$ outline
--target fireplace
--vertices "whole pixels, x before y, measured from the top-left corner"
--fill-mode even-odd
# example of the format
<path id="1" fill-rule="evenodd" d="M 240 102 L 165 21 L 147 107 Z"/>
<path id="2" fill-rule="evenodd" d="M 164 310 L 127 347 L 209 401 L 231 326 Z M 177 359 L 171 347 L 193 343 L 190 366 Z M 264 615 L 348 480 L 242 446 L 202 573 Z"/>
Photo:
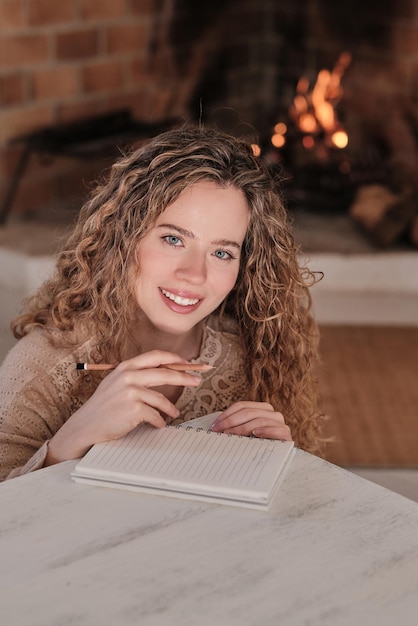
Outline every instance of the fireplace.
<path id="1" fill-rule="evenodd" d="M 303 0 L 291 3 L 272 0 L 215 0 L 207 4 L 186 0 L 119 0 L 103 4 L 100 0 L 64 3 L 32 2 L 28 11 L 19 11 L 20 1 L 3 7 L 0 49 L 8 63 L 0 65 L 0 186 L 4 190 L 20 157 L 19 146 L 9 140 L 44 128 L 127 109 L 139 123 L 158 125 L 170 119 L 197 119 L 205 123 L 221 117 L 232 132 L 243 133 L 260 146 L 261 155 L 283 180 L 281 184 L 290 211 L 302 206 L 313 213 L 349 214 L 379 246 L 388 247 L 402 239 L 409 246 L 418 246 L 417 190 L 418 138 L 418 9 L 416 0 Z M 15 216 L 32 217 L 51 204 L 54 215 L 83 201 L 91 179 L 96 177 L 103 163 L 38 162 L 32 158 L 14 204 Z M 321 128 L 305 127 L 295 112 L 295 98 L 311 96 L 316 84 L 327 77 L 338 77 L 339 85 L 331 84 L 323 99 L 331 106 L 342 144 L 329 143 L 330 136 Z"/>
<path id="2" fill-rule="evenodd" d="M 366 3 L 355 0 L 306 0 L 298 3 L 261 2 L 256 4 L 230 2 L 225 10 L 229 26 L 224 33 L 224 56 L 217 51 L 218 62 L 206 67 L 206 76 L 198 85 L 192 110 L 203 112 L 209 120 L 212 110 L 226 102 L 237 114 L 233 124 L 241 130 L 246 120 L 258 136 L 261 154 L 282 176 L 282 185 L 289 208 L 300 208 L 329 214 L 346 211 L 378 247 L 385 248 L 401 242 L 408 246 L 418 246 L 418 42 L 418 4 L 412 0 L 372 0 Z M 322 113 L 315 103 L 319 98 L 323 107 Z M 243 69 L 242 59 L 247 59 L 247 68 Z"/>

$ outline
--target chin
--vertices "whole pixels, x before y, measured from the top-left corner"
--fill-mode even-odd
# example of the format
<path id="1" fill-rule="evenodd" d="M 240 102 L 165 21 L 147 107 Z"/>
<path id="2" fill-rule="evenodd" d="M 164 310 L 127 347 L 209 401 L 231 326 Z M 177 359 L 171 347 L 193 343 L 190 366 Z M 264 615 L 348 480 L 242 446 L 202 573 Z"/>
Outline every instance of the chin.
<path id="1" fill-rule="evenodd" d="M 169 324 L 161 322 L 155 321 L 150 320 L 155 329 L 162 333 L 171 335 L 175 336 L 179 336 L 191 331 L 198 323 L 199 325 L 200 320 L 187 324 Z"/>

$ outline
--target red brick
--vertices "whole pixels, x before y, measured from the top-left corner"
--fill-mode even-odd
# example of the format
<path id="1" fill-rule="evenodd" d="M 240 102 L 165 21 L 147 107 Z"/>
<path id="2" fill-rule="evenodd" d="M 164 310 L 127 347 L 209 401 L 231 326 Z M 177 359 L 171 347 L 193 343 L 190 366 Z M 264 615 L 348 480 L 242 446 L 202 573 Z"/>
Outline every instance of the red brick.
<path id="1" fill-rule="evenodd" d="M 46 105 L 38 105 L 31 107 L 21 107 L 8 110 L 4 110 L 0 112 L 0 145 L 5 144 L 9 139 L 18 135 L 25 134 L 40 127 L 50 124 L 53 120 L 53 108 Z"/>
<path id="2" fill-rule="evenodd" d="M 105 101 L 101 98 L 97 99 L 91 100 L 84 100 L 77 102 L 68 102 L 68 101 L 60 103 L 57 107 L 57 119 L 61 122 L 69 122 L 82 119 L 88 117 L 100 115 L 107 111 L 107 106 Z"/>
<path id="3" fill-rule="evenodd" d="M 114 95 L 109 98 L 109 105 L 112 110 L 125 109 L 129 109 L 134 117 L 140 119 L 147 121 L 155 119 L 153 103 L 153 98 L 149 91 L 144 90 L 133 92 Z"/>
<path id="4" fill-rule="evenodd" d="M 26 77 L 21 73 L 16 73 L 10 75 L 0 76 L 0 106 L 3 107 L 13 106 L 22 104 L 27 100 Z"/>
<path id="5" fill-rule="evenodd" d="M 12 29 L 20 28 L 25 25 L 25 16 L 23 0 L 2 0 L 0 3 L 0 23 L 2 32 Z"/>
<path id="6" fill-rule="evenodd" d="M 126 12 L 126 7 L 125 2 L 112 0 L 80 0 L 80 11 L 81 15 L 84 20 L 99 20 L 101 21 L 106 19 L 125 16 Z"/>
<path id="7" fill-rule="evenodd" d="M 143 24 L 135 23 L 137 24 L 110 27 L 107 32 L 107 44 L 109 53 L 134 52 L 146 51 L 149 37 L 149 27 Z"/>
<path id="8" fill-rule="evenodd" d="M 172 91 L 168 89 L 163 89 L 161 88 L 155 92 L 150 100 L 149 108 L 152 113 L 153 119 L 159 120 L 163 120 L 174 116 L 171 110 L 172 96 Z"/>
<path id="9" fill-rule="evenodd" d="M 29 0 L 28 10 L 29 20 L 29 24 L 32 26 L 38 26 L 61 23 L 70 22 L 75 19 L 76 16 L 74 0 L 63 0 L 59 1 L 43 0 Z"/>
<path id="10" fill-rule="evenodd" d="M 70 65 L 60 65 L 53 68 L 44 69 L 33 72 L 32 81 L 32 95 L 35 100 L 39 100 L 72 96 L 81 92 L 80 72 L 78 67 Z"/>
<path id="11" fill-rule="evenodd" d="M 0 39 L 0 67 L 11 67 L 21 65 L 34 64 L 48 60 L 49 54 L 49 40 L 47 34 L 27 34 L 29 35 L 10 36 L 6 36 Z"/>
<path id="12" fill-rule="evenodd" d="M 127 2 L 130 12 L 135 15 L 147 16 L 148 15 L 154 15 L 156 11 L 155 0 L 127 0 Z"/>
<path id="13" fill-rule="evenodd" d="M 83 88 L 85 92 L 102 92 L 120 88 L 124 82 L 124 74 L 122 65 L 118 62 L 100 62 L 87 65 L 83 68 L 82 73 Z"/>
<path id="14" fill-rule="evenodd" d="M 56 55 L 59 60 L 69 60 L 92 57 L 98 55 L 99 41 L 98 32 L 92 28 L 88 30 L 83 30 L 73 31 L 66 33 L 61 33 L 56 36 Z"/>
<path id="15" fill-rule="evenodd" d="M 130 80 L 133 85 L 141 85 L 145 82 L 153 78 L 149 62 L 146 58 L 137 58 L 132 61 L 129 66 L 129 72 Z"/>

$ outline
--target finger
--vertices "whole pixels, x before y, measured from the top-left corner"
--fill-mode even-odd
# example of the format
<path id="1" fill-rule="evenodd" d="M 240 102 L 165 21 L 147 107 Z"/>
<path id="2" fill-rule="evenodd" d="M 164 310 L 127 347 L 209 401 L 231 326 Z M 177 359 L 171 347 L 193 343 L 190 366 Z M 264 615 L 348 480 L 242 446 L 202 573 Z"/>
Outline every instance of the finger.
<path id="1" fill-rule="evenodd" d="M 220 421 L 233 415 L 239 412 L 245 412 L 249 410 L 255 409 L 261 411 L 266 411 L 275 412 L 273 407 L 270 403 L 264 402 L 244 401 L 240 401 L 233 404 L 227 409 L 222 413 L 216 421 Z"/>
<path id="2" fill-rule="evenodd" d="M 223 433 L 246 436 L 254 436 L 262 438 L 285 440 L 292 440 L 292 439 L 289 427 L 283 423 L 264 423 L 264 425 L 257 424 L 257 420 L 245 423 L 232 428 L 228 428 L 223 431 Z"/>
<path id="3" fill-rule="evenodd" d="M 180 412 L 170 400 L 163 394 L 157 391 L 145 387 L 143 388 L 135 389 L 131 392 L 135 394 L 134 402 L 134 406 L 139 406 L 139 410 L 143 412 L 148 407 L 156 411 L 161 418 L 161 414 L 175 419 L 179 416 Z"/>
<path id="4" fill-rule="evenodd" d="M 284 423 L 284 418 L 282 414 L 269 408 L 267 410 L 263 405 L 263 408 L 259 408 L 256 403 L 252 403 L 252 405 L 241 409 L 231 414 L 224 413 L 216 420 L 212 426 L 213 430 L 231 428 L 263 417 L 269 420 L 273 420 L 279 422 Z"/>
<path id="5" fill-rule="evenodd" d="M 107 377 L 110 381 L 117 378 L 121 379 L 126 386 L 155 387 L 166 385 L 183 386 L 198 386 L 201 382 L 200 376 L 190 372 L 182 372 L 162 367 L 155 367 L 146 369 L 126 368 L 128 367 L 120 365 Z"/>
<path id="6" fill-rule="evenodd" d="M 129 415 L 125 415 L 125 419 L 124 423 L 114 422 L 107 425 L 103 435 L 97 433 L 94 440 L 95 444 L 101 441 L 115 440 L 125 435 L 141 424 L 146 423 L 156 428 L 163 428 L 167 424 L 158 411 L 147 405 L 138 405 L 135 410 L 131 411 Z"/>
<path id="7" fill-rule="evenodd" d="M 253 429 L 251 434 L 256 437 L 279 440 L 292 441 L 292 437 L 290 429 L 286 424 L 282 424 L 278 426 L 271 426 L 257 427 Z"/>
<path id="8" fill-rule="evenodd" d="M 146 423 L 151 425 L 156 428 L 162 428 L 166 426 L 166 422 L 158 410 L 155 409 L 148 405 L 141 407 L 140 415 L 140 419 L 138 420 L 136 426 L 142 423 Z"/>
<path id="9" fill-rule="evenodd" d="M 184 363 L 168 363 L 158 366 L 163 367 L 174 370 L 181 371 L 196 371 L 205 372 L 215 368 L 212 366 L 207 364 L 197 363 L 186 362 Z"/>
<path id="10" fill-rule="evenodd" d="M 116 369 L 131 369 L 129 368 L 140 369 L 157 368 L 164 364 L 177 363 L 189 363 L 178 354 L 166 351 L 158 350 L 154 350 L 136 356 L 120 363 Z"/>

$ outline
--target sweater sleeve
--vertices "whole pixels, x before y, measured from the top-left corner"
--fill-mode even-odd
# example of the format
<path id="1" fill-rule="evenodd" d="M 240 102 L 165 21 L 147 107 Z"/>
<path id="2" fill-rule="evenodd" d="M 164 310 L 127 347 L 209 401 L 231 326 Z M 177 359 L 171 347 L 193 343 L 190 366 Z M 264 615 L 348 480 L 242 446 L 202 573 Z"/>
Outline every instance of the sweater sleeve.
<path id="1" fill-rule="evenodd" d="M 5 476 L 5 480 L 20 476 L 33 471 L 37 469 L 41 469 L 44 465 L 47 454 L 48 448 L 48 441 L 41 446 L 23 466 L 17 467 L 10 471 L 8 475 Z"/>
<path id="2" fill-rule="evenodd" d="M 42 331 L 34 330 L 15 345 L 7 356 L 0 369 L 0 481 L 21 475 L 43 467 L 46 458 L 48 442 L 77 408 L 77 400 L 71 397 L 72 379 L 75 375 L 74 356 L 50 345 Z"/>

